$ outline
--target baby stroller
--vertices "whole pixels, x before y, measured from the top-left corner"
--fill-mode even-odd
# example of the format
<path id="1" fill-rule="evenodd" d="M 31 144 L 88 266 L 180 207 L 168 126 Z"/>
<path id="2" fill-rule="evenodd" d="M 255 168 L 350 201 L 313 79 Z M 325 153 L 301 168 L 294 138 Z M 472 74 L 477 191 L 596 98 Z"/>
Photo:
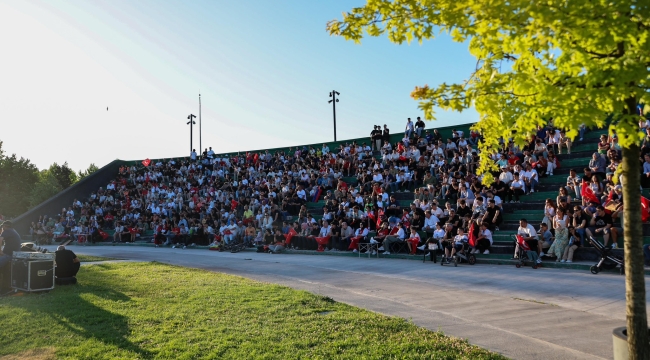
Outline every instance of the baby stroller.
<path id="1" fill-rule="evenodd" d="M 456 251 L 453 257 L 453 264 L 456 268 L 458 264 L 464 261 L 473 266 L 476 262 L 476 255 L 472 254 L 467 251 L 468 245 L 464 243 L 462 250 Z M 444 256 L 444 253 L 441 262 L 442 267 L 445 263 L 450 264 Z"/>
<path id="2" fill-rule="evenodd" d="M 515 264 L 516 268 L 520 268 L 521 266 L 525 266 L 527 261 L 531 261 L 533 269 L 537 269 L 539 265 L 537 262 L 538 258 L 539 258 L 537 252 L 532 250 L 528 244 L 521 235 L 512 235 L 516 244 L 518 244 L 517 262 Z"/>
<path id="3" fill-rule="evenodd" d="M 616 268 L 617 266 L 620 267 L 619 271 L 621 275 L 625 275 L 625 271 L 622 256 L 615 255 L 611 252 L 611 248 L 606 247 L 594 238 L 589 236 L 589 241 L 594 248 L 599 252 L 601 258 L 597 264 L 590 267 L 591 274 L 598 274 L 602 269 L 610 270 Z"/>

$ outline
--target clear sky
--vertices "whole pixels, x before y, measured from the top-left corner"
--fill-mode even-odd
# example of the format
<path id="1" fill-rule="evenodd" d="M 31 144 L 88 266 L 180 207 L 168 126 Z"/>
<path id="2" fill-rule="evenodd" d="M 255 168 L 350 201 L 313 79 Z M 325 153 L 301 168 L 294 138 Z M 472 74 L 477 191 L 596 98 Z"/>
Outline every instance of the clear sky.
<path id="1" fill-rule="evenodd" d="M 67 161 L 74 170 L 84 169 L 92 162 L 100 167 L 117 158 L 125 160 L 185 156 L 189 153 L 189 128 L 186 117 L 191 113 L 198 115 L 198 93 L 202 95 L 202 144 L 218 152 L 241 151 L 328 141 L 333 140 L 332 109 L 327 95 L 333 88 L 341 93 L 337 109 L 337 136 L 339 140 L 367 136 L 374 124 L 388 124 L 392 132 L 402 131 L 407 117 L 423 116 L 409 95 L 416 85 L 462 81 L 476 65 L 465 44 L 453 43 L 446 35 L 425 44 L 394 45 L 386 37 L 367 39 L 361 46 L 329 35 L 325 32 L 326 21 L 341 17 L 342 12 L 364 4 L 363 0 L 130 1 L 50 1 L 0 0 L 0 42 L 3 54 L 0 59 L 0 139 L 6 152 L 29 158 L 40 168 Z M 427 123 L 427 128 L 477 121 L 474 110 L 461 113 L 439 112 L 437 123 Z M 194 134 L 194 147 L 199 149 L 197 125 Z"/>

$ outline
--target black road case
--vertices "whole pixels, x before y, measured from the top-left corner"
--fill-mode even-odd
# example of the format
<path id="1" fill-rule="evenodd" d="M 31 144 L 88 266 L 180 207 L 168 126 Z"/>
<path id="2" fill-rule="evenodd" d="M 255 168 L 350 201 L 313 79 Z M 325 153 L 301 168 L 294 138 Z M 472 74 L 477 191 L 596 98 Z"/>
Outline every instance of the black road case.
<path id="1" fill-rule="evenodd" d="M 12 259 L 11 278 L 11 285 L 14 290 L 19 290 L 28 292 L 45 291 L 54 289 L 55 281 L 54 260 L 39 260 L 17 259 Z"/>

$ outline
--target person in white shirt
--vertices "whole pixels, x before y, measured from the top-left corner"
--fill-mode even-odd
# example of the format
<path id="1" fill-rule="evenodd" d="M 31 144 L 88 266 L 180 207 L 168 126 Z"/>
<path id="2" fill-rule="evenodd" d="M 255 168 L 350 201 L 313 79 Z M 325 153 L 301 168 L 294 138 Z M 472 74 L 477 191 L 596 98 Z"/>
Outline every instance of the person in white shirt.
<path id="1" fill-rule="evenodd" d="M 432 202 L 431 204 L 431 208 L 429 211 L 431 212 L 432 216 L 436 217 L 438 219 L 444 215 L 444 211 L 439 207 L 438 206 L 436 202 Z"/>
<path id="2" fill-rule="evenodd" d="M 307 202 L 306 193 L 302 186 L 300 184 L 296 192 L 298 198 L 303 202 Z"/>
<path id="3" fill-rule="evenodd" d="M 425 215 L 424 224 L 422 230 L 426 232 L 428 236 L 432 236 L 436 229 L 436 225 L 439 223 L 439 219 L 435 216 L 433 215 L 431 210 L 426 210 Z"/>
<path id="4" fill-rule="evenodd" d="M 503 204 L 502 200 L 499 196 L 492 193 L 492 191 L 488 191 L 487 193 L 487 197 L 495 201 L 495 206 L 496 206 L 501 209 L 503 208 Z"/>
<path id="5" fill-rule="evenodd" d="M 416 251 L 417 247 L 421 240 L 416 228 L 412 226 L 410 235 L 407 241 L 408 251 L 409 249 L 409 254 L 414 255 Z"/>
<path id="6" fill-rule="evenodd" d="M 380 172 L 376 170 L 373 175 L 373 182 L 381 183 L 383 180 L 383 176 Z"/>
<path id="7" fill-rule="evenodd" d="M 409 118 L 408 117 L 407 122 L 405 129 L 405 136 L 406 138 L 410 138 L 412 135 L 414 131 L 414 125 L 411 119 Z"/>
<path id="8" fill-rule="evenodd" d="M 520 178 L 519 173 L 515 173 L 514 176 L 514 180 L 511 182 L 509 196 L 511 204 L 513 195 L 516 203 L 520 203 L 520 196 L 524 194 L 525 185 L 524 181 Z"/>
<path id="9" fill-rule="evenodd" d="M 319 234 L 319 237 L 325 237 L 329 235 L 330 235 L 331 229 L 327 221 L 323 221 Z"/>
<path id="10" fill-rule="evenodd" d="M 492 234 L 488 227 L 487 223 L 483 222 L 480 226 L 480 230 L 476 239 L 476 247 L 472 251 L 472 253 L 478 253 L 489 254 L 491 246 L 493 243 L 493 239 Z"/>
<path id="11" fill-rule="evenodd" d="M 499 179 L 507 185 L 509 186 L 512 181 L 513 181 L 514 177 L 510 171 L 509 171 L 507 166 L 502 166 L 502 172 L 499 176 Z"/>
<path id="12" fill-rule="evenodd" d="M 528 243 L 530 249 L 535 249 L 537 248 L 540 254 L 540 258 L 544 255 L 542 245 L 538 240 L 538 233 L 532 225 L 527 222 L 527 220 L 522 218 L 520 221 L 520 225 L 517 231 L 517 234 L 522 236 L 524 240 Z M 515 252 L 514 258 L 518 258 L 519 249 L 519 245 L 520 244 L 516 243 Z M 541 259 L 538 258 L 537 262 L 541 264 Z"/>
<path id="13" fill-rule="evenodd" d="M 531 164 L 526 164 L 526 170 L 523 171 L 522 174 L 523 179 L 526 185 L 526 188 L 530 194 L 535 192 L 535 188 L 538 182 L 538 174 L 536 170 L 532 168 Z"/>
<path id="14" fill-rule="evenodd" d="M 445 249 L 445 254 L 447 262 L 451 262 L 451 258 L 453 258 L 457 252 L 461 252 L 466 245 L 467 245 L 468 241 L 468 236 L 464 233 L 464 229 L 460 226 L 457 230 L 457 234 L 454 238 L 453 248 L 450 243 Z"/>
<path id="15" fill-rule="evenodd" d="M 398 242 L 402 242 L 404 241 L 406 237 L 406 233 L 403 227 L 402 221 L 399 221 L 398 225 L 397 226 L 399 227 L 398 231 L 394 235 L 390 235 L 386 236 L 383 242 L 382 247 L 378 250 L 385 250 L 383 255 L 389 255 L 390 253 L 390 245 L 393 243 Z"/>

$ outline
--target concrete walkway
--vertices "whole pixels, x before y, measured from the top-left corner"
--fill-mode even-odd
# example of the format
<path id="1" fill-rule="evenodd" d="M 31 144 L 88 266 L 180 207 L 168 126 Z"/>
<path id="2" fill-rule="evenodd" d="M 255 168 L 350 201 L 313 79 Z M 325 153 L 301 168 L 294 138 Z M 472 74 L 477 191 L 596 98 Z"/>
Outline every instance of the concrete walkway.
<path id="1" fill-rule="evenodd" d="M 136 260 L 156 261 L 238 275 L 262 281 L 277 283 L 331 297 L 335 300 L 381 313 L 409 319 L 418 325 L 433 330 L 440 330 L 449 335 L 466 338 L 472 343 L 516 359 L 608 359 L 612 357 L 612 328 L 625 325 L 625 286 L 623 277 L 616 274 L 603 273 L 596 275 L 580 271 L 541 268 L 536 270 L 527 267 L 519 269 L 509 266 L 462 264 L 456 267 L 410 260 L 354 258 L 346 257 L 286 254 L 263 254 L 244 252 L 235 254 L 198 250 L 165 249 L 145 247 L 75 247 L 69 249 L 81 254 Z"/>

